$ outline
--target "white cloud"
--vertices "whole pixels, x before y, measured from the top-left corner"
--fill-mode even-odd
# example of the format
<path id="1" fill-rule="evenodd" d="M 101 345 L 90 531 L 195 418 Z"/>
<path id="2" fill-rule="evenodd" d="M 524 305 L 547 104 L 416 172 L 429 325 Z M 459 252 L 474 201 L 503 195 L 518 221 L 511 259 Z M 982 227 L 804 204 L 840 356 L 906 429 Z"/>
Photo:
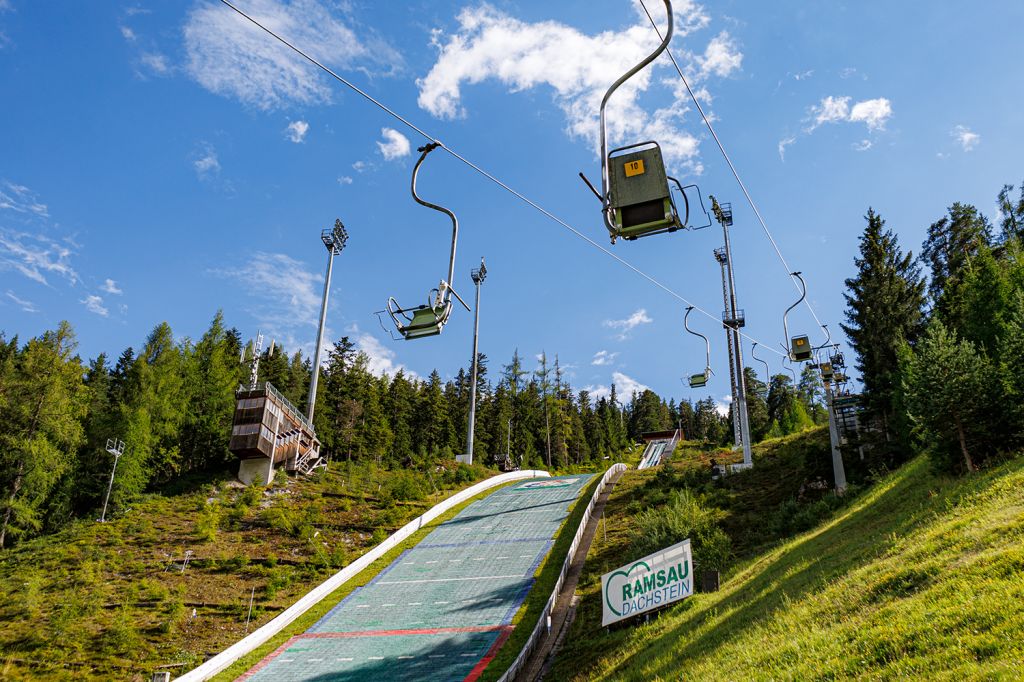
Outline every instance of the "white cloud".
<path id="1" fill-rule="evenodd" d="M 391 160 L 404 157 L 409 155 L 411 150 L 410 141 L 401 133 L 396 130 L 389 128 L 384 128 L 380 131 L 385 140 L 376 142 L 378 147 L 385 160 Z"/>
<path id="2" fill-rule="evenodd" d="M 108 317 L 109 311 L 103 304 L 103 299 L 97 295 L 88 295 L 86 298 L 80 301 L 86 308 L 90 312 L 103 317 Z"/>
<path id="3" fill-rule="evenodd" d="M 600 100 L 611 83 L 648 54 L 657 45 L 657 37 L 636 2 L 636 22 L 630 26 L 591 35 L 555 21 L 523 22 L 487 4 L 461 10 L 458 30 L 450 36 L 435 32 L 434 41 L 440 56 L 426 76 L 418 81 L 420 107 L 440 118 L 455 118 L 467 115 L 462 103 L 462 87 L 495 78 L 514 93 L 546 86 L 552 90 L 555 102 L 565 116 L 568 136 L 588 141 L 595 150 L 598 146 L 598 116 Z M 683 163 L 698 171 L 696 137 L 679 127 L 688 109 L 680 97 L 680 81 L 666 71 L 672 66 L 663 58 L 633 77 L 616 92 L 608 106 L 608 130 L 610 144 L 657 138 L 669 163 Z M 680 50 L 676 53 L 690 73 L 694 87 L 710 75 L 725 76 L 738 69 L 743 58 L 732 39 L 724 31 L 710 41 L 702 55 Z M 688 1 L 677 8 L 678 20 L 677 36 L 683 36 L 705 27 L 709 20 L 701 6 Z M 671 93 L 673 103 L 658 109 L 640 101 L 642 96 L 656 90 L 661 94 Z M 665 69 L 667 78 L 656 78 L 659 69 Z"/>
<path id="4" fill-rule="evenodd" d="M 19 306 L 23 312 L 32 313 L 38 312 L 38 310 L 32 302 L 22 299 L 15 295 L 12 291 L 8 290 L 5 296 Z"/>
<path id="5" fill-rule="evenodd" d="M 794 80 L 798 81 L 802 81 L 810 78 L 814 75 L 814 70 L 808 70 L 793 74 Z"/>
<path id="6" fill-rule="evenodd" d="M 698 59 L 703 76 L 714 74 L 719 77 L 727 77 L 741 68 L 743 56 L 732 37 L 724 30 L 708 44 L 702 57 Z"/>
<path id="7" fill-rule="evenodd" d="M 255 307 L 249 310 L 266 333 L 291 347 L 303 347 L 310 350 L 314 345 L 311 337 L 308 341 L 297 341 L 296 331 L 302 330 L 303 339 L 307 334 L 312 337 L 317 326 L 322 290 L 322 276 L 308 269 L 306 264 L 284 254 L 256 252 L 242 267 L 211 271 L 215 274 L 231 279 L 242 286 L 246 293 L 257 301 Z"/>
<path id="8" fill-rule="evenodd" d="M 601 350 L 595 354 L 590 365 L 599 366 L 605 366 L 613 364 L 615 359 L 619 353 L 617 352 L 610 352 L 606 350 Z"/>
<path id="9" fill-rule="evenodd" d="M 338 184 L 344 186 L 353 184 L 354 181 L 352 177 L 343 175 L 338 177 L 337 180 Z"/>
<path id="10" fill-rule="evenodd" d="M 219 174 L 221 168 L 216 151 L 210 144 L 203 143 L 193 163 L 197 176 L 201 179 L 206 179 L 212 176 Z"/>
<path id="11" fill-rule="evenodd" d="M 808 132 L 809 132 L 826 123 L 831 123 L 845 121 L 849 118 L 850 107 L 849 105 L 851 98 L 847 96 L 839 97 L 827 96 L 821 100 L 819 104 L 812 107 L 811 112 L 814 119 Z"/>
<path id="12" fill-rule="evenodd" d="M 886 123 L 893 113 L 891 102 L 885 98 L 878 98 L 870 100 L 862 101 L 855 104 L 850 111 L 849 122 L 864 122 L 870 130 L 876 130 L 883 129 Z"/>
<path id="13" fill-rule="evenodd" d="M 382 375 L 393 376 L 401 369 L 409 379 L 419 379 L 418 374 L 396 361 L 396 353 L 371 334 L 360 331 L 357 325 L 353 325 L 351 329 L 354 335 L 354 343 L 357 350 L 365 353 L 369 359 L 368 368 L 370 372 L 378 376 Z"/>
<path id="14" fill-rule="evenodd" d="M 956 125 L 950 133 L 950 134 L 961 147 L 964 152 L 969 152 L 976 148 L 981 139 L 980 135 L 972 131 L 967 127 L 963 125 Z"/>
<path id="15" fill-rule="evenodd" d="M 616 386 L 617 395 L 623 396 L 623 400 L 628 400 L 633 393 L 641 393 L 646 390 L 650 390 L 649 387 L 620 372 L 613 372 L 612 379 Z"/>
<path id="16" fill-rule="evenodd" d="M 127 41 L 132 42 L 136 41 L 137 37 L 133 30 L 130 27 L 121 25 L 120 30 L 122 35 Z"/>
<path id="17" fill-rule="evenodd" d="M 41 284 L 48 284 L 47 274 L 55 274 L 67 279 L 72 285 L 79 281 L 78 274 L 71 265 L 72 252 L 70 247 L 41 235 L 15 232 L 0 229 L 0 270 L 13 269 L 30 279 Z"/>
<path id="18" fill-rule="evenodd" d="M 184 29 L 187 71 L 200 85 L 217 94 L 234 97 L 246 104 L 265 110 L 284 106 L 291 102 L 310 104 L 331 101 L 332 87 L 313 65 L 226 6 L 210 0 L 202 0 L 188 15 Z M 293 0 L 287 3 L 276 0 L 247 0 L 243 10 L 256 20 L 327 66 L 342 69 L 377 64 L 393 70 L 402 58 L 395 51 L 382 42 L 361 32 L 359 36 L 327 7 L 335 5 L 311 0 Z"/>
<path id="19" fill-rule="evenodd" d="M 358 161 L 354 163 L 353 162 L 352 167 L 356 172 L 361 173 L 367 170 L 368 166 L 367 162 L 363 161 Z"/>
<path id="20" fill-rule="evenodd" d="M 0 184 L 0 209 L 11 210 L 23 214 L 30 214 L 40 217 L 49 217 L 48 209 L 28 187 L 4 180 Z"/>
<path id="21" fill-rule="evenodd" d="M 868 139 L 864 139 L 859 142 L 852 145 L 854 150 L 860 152 L 867 151 L 873 147 L 873 142 Z"/>
<path id="22" fill-rule="evenodd" d="M 119 295 L 123 294 L 123 290 L 119 288 L 114 280 L 108 278 L 100 288 L 105 292 L 114 295 Z"/>
<path id="23" fill-rule="evenodd" d="M 870 131 L 883 129 L 887 121 L 893 114 L 891 103 L 887 98 L 879 98 L 857 102 L 851 106 L 852 97 L 846 96 L 837 97 L 828 96 L 822 99 L 819 104 L 811 107 L 810 114 L 813 119 L 806 132 L 811 132 L 822 125 L 828 123 L 850 122 L 855 123 L 859 122 L 865 123 Z"/>
<path id="24" fill-rule="evenodd" d="M 629 333 L 641 324 L 648 324 L 654 321 L 648 316 L 645 309 L 642 308 L 637 310 L 628 317 L 621 320 L 605 320 L 602 324 L 606 327 L 619 330 L 618 339 L 623 340 L 628 337 Z"/>
<path id="25" fill-rule="evenodd" d="M 292 142 L 297 144 L 303 142 L 309 129 L 309 125 L 306 121 L 300 120 L 290 122 L 286 128 L 286 135 Z"/>

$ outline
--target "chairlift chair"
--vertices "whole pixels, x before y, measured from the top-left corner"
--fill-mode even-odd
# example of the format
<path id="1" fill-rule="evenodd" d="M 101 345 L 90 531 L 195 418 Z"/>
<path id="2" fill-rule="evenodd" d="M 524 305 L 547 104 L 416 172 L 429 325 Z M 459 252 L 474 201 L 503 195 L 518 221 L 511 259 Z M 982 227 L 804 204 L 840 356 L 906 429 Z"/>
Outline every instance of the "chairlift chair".
<path id="1" fill-rule="evenodd" d="M 600 108 L 600 138 L 602 173 L 602 193 L 598 191 L 581 172 L 580 176 L 602 203 L 602 213 L 613 244 L 618 238 L 631 240 L 686 228 L 689 220 L 689 203 L 685 190 L 696 185 L 682 186 L 680 182 L 667 174 L 661 147 L 656 141 L 645 141 L 608 150 L 606 108 L 613 93 L 624 83 L 660 56 L 670 43 L 674 29 L 674 16 L 670 0 L 664 0 L 667 12 L 667 30 L 661 43 L 654 51 L 613 83 L 603 97 Z M 682 196 L 684 204 L 684 214 L 680 216 L 670 190 L 669 181 L 673 182 Z"/>
<path id="2" fill-rule="evenodd" d="M 417 203 L 445 214 L 452 221 L 452 234 L 449 263 L 447 278 L 441 280 L 438 286 L 429 292 L 426 305 L 404 308 L 392 297 L 388 297 L 387 310 L 401 336 L 407 340 L 439 335 L 448 321 L 453 306 L 452 295 L 469 311 L 469 307 L 454 290 L 451 285 L 454 271 L 458 231 L 458 220 L 454 213 L 447 208 L 425 201 L 418 196 L 416 186 L 419 169 L 428 154 L 441 145 L 437 141 L 418 149 L 421 153 L 413 171 L 411 183 L 411 193 Z"/>
<path id="3" fill-rule="evenodd" d="M 832 363 L 828 362 L 823 363 L 819 364 L 819 369 L 821 373 L 821 376 L 824 381 L 831 381 L 834 375 L 834 371 Z"/>
<path id="4" fill-rule="evenodd" d="M 691 375 L 688 380 L 690 388 L 700 388 L 705 387 L 712 373 L 710 365 L 710 343 L 707 337 L 693 330 L 688 327 L 688 317 L 694 308 L 694 306 L 689 306 L 686 310 L 684 317 L 684 328 L 690 333 L 703 339 L 706 346 L 706 366 L 702 373 Z"/>
<path id="5" fill-rule="evenodd" d="M 801 297 L 784 312 L 784 338 L 789 339 L 788 355 L 789 359 L 794 362 L 802 362 L 811 360 L 813 356 L 813 350 L 807 335 L 799 335 L 790 337 L 788 327 L 788 316 L 789 312 L 803 302 L 806 297 L 806 285 L 799 272 L 794 272 L 790 274 L 798 279 L 801 285 L 802 293 Z"/>

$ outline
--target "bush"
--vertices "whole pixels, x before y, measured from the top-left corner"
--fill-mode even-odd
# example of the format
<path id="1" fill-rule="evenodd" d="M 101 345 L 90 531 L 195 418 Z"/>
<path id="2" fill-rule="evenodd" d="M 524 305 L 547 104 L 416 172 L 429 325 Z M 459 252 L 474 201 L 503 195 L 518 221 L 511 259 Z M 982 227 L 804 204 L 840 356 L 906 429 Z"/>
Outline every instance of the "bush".
<path id="1" fill-rule="evenodd" d="M 220 506 L 215 502 L 206 504 L 200 512 L 196 522 L 196 533 L 198 540 L 206 542 L 213 542 L 216 538 L 217 532 L 220 521 Z"/>
<path id="2" fill-rule="evenodd" d="M 420 501 L 426 497 L 426 491 L 417 476 L 407 471 L 394 471 L 381 490 L 381 500 L 393 499 L 399 501 Z"/>
<path id="3" fill-rule="evenodd" d="M 668 547 L 685 539 L 690 539 L 695 569 L 708 570 L 722 570 L 727 563 L 731 552 L 731 541 L 718 524 L 725 514 L 719 509 L 707 506 L 689 490 L 684 489 L 672 492 L 668 503 L 661 507 L 650 507 L 638 513 L 631 535 L 631 549 L 634 556 L 640 557 Z"/>

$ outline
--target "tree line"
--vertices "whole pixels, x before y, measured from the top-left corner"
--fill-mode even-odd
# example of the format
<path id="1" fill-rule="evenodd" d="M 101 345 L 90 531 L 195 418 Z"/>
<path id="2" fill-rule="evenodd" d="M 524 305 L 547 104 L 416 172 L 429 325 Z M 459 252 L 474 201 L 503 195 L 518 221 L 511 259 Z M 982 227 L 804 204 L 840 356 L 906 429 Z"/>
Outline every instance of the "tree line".
<path id="1" fill-rule="evenodd" d="M 108 437 L 122 439 L 127 445 L 118 462 L 110 498 L 111 510 L 122 510 L 146 490 L 167 489 L 197 473 L 229 470 L 237 460 L 227 449 L 237 388 L 249 381 L 249 368 L 241 362 L 244 339 L 218 312 L 200 339 L 176 340 L 167 322 L 156 325 L 139 348 L 128 347 L 113 361 L 104 353 L 86 363 L 78 354 L 74 331 L 67 321 L 24 344 L 0 334 L 0 495 L 0 545 L 59 528 L 73 518 L 99 516 L 114 461 L 105 448 Z M 515 466 L 563 469 L 616 459 L 645 432 L 681 427 L 686 438 L 724 445 L 732 440 L 732 421 L 710 397 L 696 401 L 665 399 L 648 389 L 622 397 L 615 386 L 597 396 L 574 388 L 559 361 L 542 354 L 529 363 L 516 351 L 492 380 L 488 356 L 479 354 L 475 460 L 493 466 L 508 460 Z M 373 460 L 381 466 L 422 468 L 465 451 L 471 370 L 463 368 L 445 382 L 436 370 L 423 379 L 400 370 L 391 376 L 371 372 L 370 359 L 345 336 L 333 344 L 321 372 L 314 423 L 324 453 L 333 459 Z M 820 386 L 814 373 L 806 370 L 796 385 L 784 374 L 762 382 L 750 368 L 746 369 L 751 427 L 754 440 L 799 430 L 824 420 Z M 279 346 L 261 351 L 259 378 L 272 383 L 297 407 L 307 403 L 312 362 L 300 352 L 289 353 Z"/>
<path id="2" fill-rule="evenodd" d="M 846 324 L 842 326 L 859 358 L 857 367 L 862 375 L 867 425 L 859 442 L 871 453 L 863 467 L 896 466 L 917 450 L 926 450 L 937 468 L 953 473 L 973 471 L 1019 450 L 1024 443 L 1024 265 L 1021 258 L 1024 239 L 1024 185 L 1015 198 L 1013 185 L 1005 185 L 998 194 L 999 217 L 995 225 L 972 204 L 955 203 L 929 227 L 918 258 L 903 250 L 896 235 L 877 212 L 869 209 L 856 260 L 857 274 L 846 281 Z"/>

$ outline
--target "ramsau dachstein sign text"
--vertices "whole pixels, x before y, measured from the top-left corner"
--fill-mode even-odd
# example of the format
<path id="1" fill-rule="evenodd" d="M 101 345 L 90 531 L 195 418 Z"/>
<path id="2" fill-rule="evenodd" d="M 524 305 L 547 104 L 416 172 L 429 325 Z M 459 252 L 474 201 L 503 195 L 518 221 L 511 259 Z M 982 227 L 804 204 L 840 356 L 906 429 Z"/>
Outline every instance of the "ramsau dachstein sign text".
<path id="1" fill-rule="evenodd" d="M 692 595 L 693 591 L 692 562 L 689 539 L 636 561 L 602 576 L 602 622 L 603 626 L 652 610 Z"/>

